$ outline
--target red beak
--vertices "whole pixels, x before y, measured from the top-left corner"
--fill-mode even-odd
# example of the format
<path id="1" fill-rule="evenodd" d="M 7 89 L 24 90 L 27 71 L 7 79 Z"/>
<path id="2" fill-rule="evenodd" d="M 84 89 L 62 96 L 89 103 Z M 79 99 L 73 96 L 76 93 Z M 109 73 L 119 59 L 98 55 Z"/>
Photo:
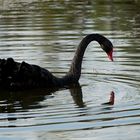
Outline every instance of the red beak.
<path id="1" fill-rule="evenodd" d="M 113 50 L 111 50 L 108 54 L 107 52 L 108 57 L 112 62 L 113 60 Z"/>

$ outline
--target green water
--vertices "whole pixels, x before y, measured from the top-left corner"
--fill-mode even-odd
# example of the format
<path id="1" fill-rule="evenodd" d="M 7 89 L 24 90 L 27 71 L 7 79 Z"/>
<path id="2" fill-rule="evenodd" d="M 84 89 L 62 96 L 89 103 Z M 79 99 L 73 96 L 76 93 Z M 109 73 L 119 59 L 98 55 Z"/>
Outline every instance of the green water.
<path id="1" fill-rule="evenodd" d="M 83 62 L 82 73 L 79 87 L 51 92 L 45 89 L 20 92 L 10 92 L 0 91 L 0 140 L 61 140 L 87 140 L 98 140 L 102 139 L 107 140 L 136 140 L 140 139 L 140 64 L 140 10 L 139 12 L 140 2 L 137 0 L 127 0 L 123 1 L 119 0 L 99 0 L 77 1 L 72 0 L 66 1 L 53 0 L 49 1 L 41 0 L 0 0 L 0 58 L 14 57 L 18 62 L 25 61 L 32 64 L 36 64 L 46 68 L 58 76 L 64 75 L 69 69 L 76 48 L 83 37 L 88 34 L 93 33 L 98 33 L 102 34 L 111 40 L 114 46 L 114 62 L 110 62 L 105 54 L 96 42 L 90 44 L 85 54 Z M 104 106 L 100 104 L 108 101 L 112 90 L 115 94 L 115 104 L 112 106 Z"/>

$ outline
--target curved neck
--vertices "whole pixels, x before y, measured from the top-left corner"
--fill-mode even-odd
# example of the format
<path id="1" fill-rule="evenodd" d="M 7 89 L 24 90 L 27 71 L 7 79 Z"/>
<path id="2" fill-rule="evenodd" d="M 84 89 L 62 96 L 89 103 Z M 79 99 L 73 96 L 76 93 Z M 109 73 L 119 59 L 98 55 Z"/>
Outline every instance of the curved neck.
<path id="1" fill-rule="evenodd" d="M 88 35 L 84 38 L 83 38 L 78 47 L 73 58 L 69 71 L 66 76 L 71 77 L 73 77 L 71 78 L 78 82 L 79 79 L 81 75 L 81 70 L 83 57 L 86 49 L 88 45 L 91 41 L 98 41 L 96 42 L 100 43 L 102 36 L 98 34 L 92 34 Z"/>

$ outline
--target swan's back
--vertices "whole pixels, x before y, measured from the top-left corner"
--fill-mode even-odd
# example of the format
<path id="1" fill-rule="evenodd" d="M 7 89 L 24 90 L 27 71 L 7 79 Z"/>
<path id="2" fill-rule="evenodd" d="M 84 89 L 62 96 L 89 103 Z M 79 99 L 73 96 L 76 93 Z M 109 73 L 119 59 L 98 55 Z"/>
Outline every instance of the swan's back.
<path id="1" fill-rule="evenodd" d="M 16 62 L 11 58 L 7 58 L 9 59 L 0 59 L 0 87 L 9 88 L 27 88 L 44 87 L 49 87 L 53 85 L 55 84 L 53 83 L 55 78 L 49 71 L 36 65 L 32 65 L 24 62 L 24 60 L 22 63 Z"/>

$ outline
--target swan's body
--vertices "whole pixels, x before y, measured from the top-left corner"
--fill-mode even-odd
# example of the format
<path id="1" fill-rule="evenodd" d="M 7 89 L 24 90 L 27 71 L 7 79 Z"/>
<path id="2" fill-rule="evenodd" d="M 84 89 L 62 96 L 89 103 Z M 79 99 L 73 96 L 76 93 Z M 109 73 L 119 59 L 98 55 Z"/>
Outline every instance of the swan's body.
<path id="1" fill-rule="evenodd" d="M 88 45 L 91 41 L 97 41 L 101 46 L 104 51 L 108 54 L 109 58 L 113 61 L 112 54 L 113 50 L 113 46 L 111 42 L 108 39 L 101 35 L 97 34 L 92 34 L 88 35 L 84 38 L 83 39 L 79 45 L 76 51 L 73 59 L 69 71 L 64 77 L 60 78 L 57 77 L 47 70 L 36 65 L 33 65 L 23 62 L 22 63 L 16 62 L 11 58 L 6 59 L 1 59 L 0 62 L 0 87 L 3 88 L 12 88 L 17 89 L 34 88 L 43 87 L 48 88 L 55 87 L 59 88 L 71 85 L 71 84 L 78 83 L 79 79 L 81 75 L 81 71 L 82 61 L 84 54 L 85 51 Z"/>

